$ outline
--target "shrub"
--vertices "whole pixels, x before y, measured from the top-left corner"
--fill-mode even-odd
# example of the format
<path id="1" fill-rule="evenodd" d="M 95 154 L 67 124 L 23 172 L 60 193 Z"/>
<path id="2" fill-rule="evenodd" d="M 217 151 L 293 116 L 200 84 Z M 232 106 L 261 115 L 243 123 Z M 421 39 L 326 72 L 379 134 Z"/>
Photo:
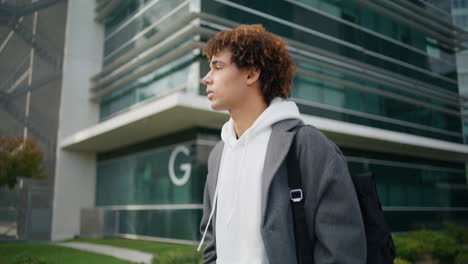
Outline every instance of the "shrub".
<path id="1" fill-rule="evenodd" d="M 458 243 L 463 244 L 468 244 L 468 228 L 458 224 L 448 221 L 443 223 L 444 228 L 445 232 L 457 241 Z"/>
<path id="2" fill-rule="evenodd" d="M 401 259 L 405 259 L 410 261 L 414 261 L 420 256 L 424 254 L 428 254 L 432 252 L 432 248 L 428 245 L 424 243 L 413 238 L 411 238 L 406 235 L 395 235 L 393 238 L 395 244 L 397 257 Z"/>
<path id="3" fill-rule="evenodd" d="M 458 253 L 461 249 L 461 246 L 457 243 L 455 239 L 451 237 L 445 232 L 437 232 L 429 230 L 419 230 L 415 231 L 412 231 L 407 234 L 409 238 L 423 243 L 428 246 L 432 255 L 442 261 L 450 263 L 453 263 L 454 259 Z"/>
<path id="4" fill-rule="evenodd" d="M 45 170 L 45 166 L 43 160 L 43 154 L 40 149 L 39 145 L 36 140 L 32 138 L 12 137 L 5 136 L 0 138 L 0 187 L 6 185 L 11 189 L 16 185 L 18 177 L 29 177 L 27 178 L 35 177 L 41 179 L 46 179 Z"/>
<path id="5" fill-rule="evenodd" d="M 464 249 L 459 252 L 460 253 L 456 256 L 455 260 L 455 264 L 468 264 L 468 250 L 466 249 Z"/>
<path id="6" fill-rule="evenodd" d="M 396 258 L 393 263 L 394 264 L 410 264 L 412 263 L 408 261 L 401 258 Z"/>

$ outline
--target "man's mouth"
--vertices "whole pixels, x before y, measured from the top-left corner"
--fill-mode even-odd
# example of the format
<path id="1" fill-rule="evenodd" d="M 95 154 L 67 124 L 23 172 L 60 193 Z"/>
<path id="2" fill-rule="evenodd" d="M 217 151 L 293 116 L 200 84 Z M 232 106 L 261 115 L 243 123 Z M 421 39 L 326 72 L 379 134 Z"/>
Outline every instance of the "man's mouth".
<path id="1" fill-rule="evenodd" d="M 211 91 L 210 90 L 207 94 L 207 98 L 210 99 L 211 99 L 212 95 L 213 97 L 213 92 Z"/>

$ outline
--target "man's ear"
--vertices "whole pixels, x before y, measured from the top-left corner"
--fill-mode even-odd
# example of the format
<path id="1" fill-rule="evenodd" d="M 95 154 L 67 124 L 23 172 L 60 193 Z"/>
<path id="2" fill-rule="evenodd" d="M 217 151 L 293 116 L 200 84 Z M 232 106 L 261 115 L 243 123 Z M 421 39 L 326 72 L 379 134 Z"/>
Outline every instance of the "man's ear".
<path id="1" fill-rule="evenodd" d="M 248 85 L 252 85 L 254 83 L 258 80 L 259 80 L 260 74 L 261 73 L 260 69 L 252 67 L 248 70 L 247 79 L 247 81 L 246 79 Z"/>

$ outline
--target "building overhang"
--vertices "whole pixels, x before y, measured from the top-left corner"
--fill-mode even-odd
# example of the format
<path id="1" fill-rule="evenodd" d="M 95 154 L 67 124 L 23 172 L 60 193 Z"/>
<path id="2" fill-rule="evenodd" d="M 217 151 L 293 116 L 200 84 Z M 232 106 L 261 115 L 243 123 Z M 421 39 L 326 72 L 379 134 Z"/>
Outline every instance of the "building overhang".
<path id="1" fill-rule="evenodd" d="M 60 147 L 70 151 L 91 152 L 95 153 L 108 151 L 134 144 L 194 127 L 209 127 L 220 128 L 228 120 L 229 116 L 227 112 L 213 111 L 206 97 L 182 92 L 178 92 L 160 98 L 156 98 L 138 104 L 131 107 L 119 114 L 95 125 L 77 132 L 63 139 L 60 143 Z M 412 156 L 416 156 L 448 161 L 468 162 L 468 145 L 454 143 L 430 138 L 355 124 L 313 116 L 307 115 L 302 115 L 303 122 L 314 126 L 320 130 L 336 143 L 341 146 Z"/>
<path id="2" fill-rule="evenodd" d="M 61 142 L 60 147 L 66 150 L 73 151 L 96 152 L 103 152 L 112 150 L 169 134 L 197 126 L 210 127 L 219 127 L 228 120 L 229 116 L 226 112 L 216 112 L 211 110 L 209 102 L 206 97 L 189 94 L 182 92 L 178 92 L 159 98 L 154 98 L 132 106 L 120 113 L 95 125 L 77 132 L 66 138 Z"/>
<path id="3" fill-rule="evenodd" d="M 343 146 L 374 151 L 427 158 L 446 161 L 461 162 L 468 162 L 468 146 L 463 144 L 450 142 L 436 139 L 371 127 L 350 123 L 312 116 L 303 115 L 303 121 L 314 126 L 320 130 L 338 145 Z"/>

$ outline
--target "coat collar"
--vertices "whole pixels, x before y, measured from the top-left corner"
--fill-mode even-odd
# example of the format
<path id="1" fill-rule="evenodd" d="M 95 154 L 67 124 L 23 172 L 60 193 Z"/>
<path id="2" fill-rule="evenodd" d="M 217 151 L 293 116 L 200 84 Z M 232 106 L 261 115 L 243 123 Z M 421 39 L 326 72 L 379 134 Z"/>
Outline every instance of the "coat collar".
<path id="1" fill-rule="evenodd" d="M 262 203 L 262 220 L 265 216 L 270 186 L 276 172 L 279 168 L 287 154 L 293 141 L 295 133 L 294 128 L 299 125 L 302 121 L 298 119 L 287 119 L 277 122 L 272 126 L 272 130 L 267 148 L 262 175 L 263 182 L 261 191 Z M 213 174 L 211 179 L 207 179 L 210 185 L 209 188 L 214 192 L 217 183 L 221 157 L 223 152 L 224 144 L 222 140 L 213 148 L 213 158 L 210 170 Z"/>
<path id="2" fill-rule="evenodd" d="M 286 156 L 288 152 L 293 141 L 295 135 L 294 128 L 298 126 L 302 121 L 298 119 L 287 119 L 277 123 L 272 126 L 272 131 L 267 148 L 262 176 L 263 181 L 262 188 L 262 219 L 264 219 L 266 213 L 268 197 L 270 186 L 276 172 L 279 168 Z"/>

